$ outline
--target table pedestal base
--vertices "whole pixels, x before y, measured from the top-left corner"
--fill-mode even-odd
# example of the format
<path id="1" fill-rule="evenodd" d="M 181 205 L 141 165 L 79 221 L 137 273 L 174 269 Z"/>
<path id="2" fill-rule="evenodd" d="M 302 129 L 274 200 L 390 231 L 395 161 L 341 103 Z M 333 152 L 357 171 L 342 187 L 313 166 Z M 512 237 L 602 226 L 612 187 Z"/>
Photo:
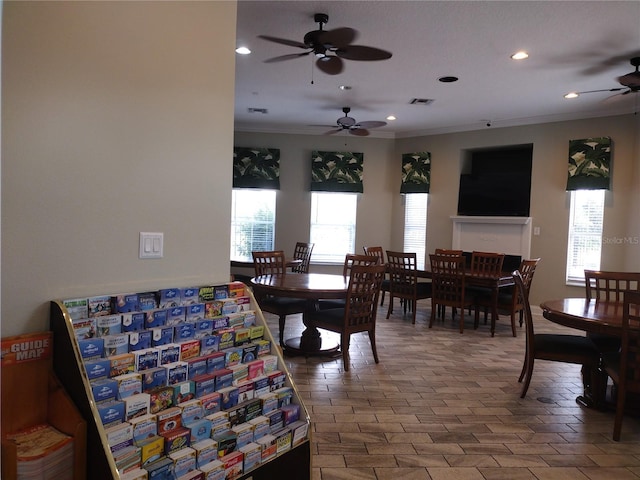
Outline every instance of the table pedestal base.
<path id="1" fill-rule="evenodd" d="M 285 345 L 283 350 L 285 354 L 289 355 L 320 356 L 328 356 L 332 357 L 340 355 L 339 346 L 339 342 L 326 336 L 323 337 L 317 329 L 313 328 L 306 328 L 300 337 L 292 338 L 285 341 Z"/>

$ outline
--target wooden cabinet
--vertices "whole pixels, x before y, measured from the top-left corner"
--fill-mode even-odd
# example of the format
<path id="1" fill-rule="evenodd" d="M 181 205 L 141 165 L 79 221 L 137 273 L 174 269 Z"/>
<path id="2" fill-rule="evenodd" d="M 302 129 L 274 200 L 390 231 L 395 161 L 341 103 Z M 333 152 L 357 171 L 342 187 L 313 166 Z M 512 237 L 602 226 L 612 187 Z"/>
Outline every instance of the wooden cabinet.
<path id="1" fill-rule="evenodd" d="M 48 424 L 74 438 L 74 480 L 82 480 L 86 479 L 86 424 L 70 397 L 65 391 L 52 371 L 52 356 L 48 353 L 40 358 L 6 365 L 4 357 L 1 376 L 2 400 L 2 478 L 10 480 L 17 477 L 16 447 L 14 443 L 5 439 L 7 434 L 40 424 Z M 44 334 L 26 335 L 19 337 L 27 344 L 35 338 L 51 338 L 50 331 Z M 52 348 L 54 353 L 61 347 L 54 344 Z"/>
<path id="2" fill-rule="evenodd" d="M 54 352 L 53 367 L 56 374 L 78 407 L 87 424 L 87 477 L 93 480 L 103 480 L 119 479 L 120 475 L 113 460 L 91 390 L 91 386 L 87 377 L 69 313 L 61 300 L 51 302 L 50 326 L 54 336 L 54 341 L 57 346 Z M 240 479 L 269 480 L 280 478 L 294 478 L 302 480 L 311 478 L 310 451 L 310 418 L 287 369 L 281 353 L 268 328 L 264 318 L 251 291 L 247 288 L 247 294 L 250 298 L 252 308 L 256 314 L 256 325 L 264 325 L 264 338 L 271 342 L 271 354 L 278 356 L 278 369 L 284 372 L 286 377 L 285 384 L 293 389 L 293 402 L 300 405 L 300 419 L 307 423 L 307 437 L 302 443 L 267 462 L 263 463 L 257 468 L 236 478 Z"/>

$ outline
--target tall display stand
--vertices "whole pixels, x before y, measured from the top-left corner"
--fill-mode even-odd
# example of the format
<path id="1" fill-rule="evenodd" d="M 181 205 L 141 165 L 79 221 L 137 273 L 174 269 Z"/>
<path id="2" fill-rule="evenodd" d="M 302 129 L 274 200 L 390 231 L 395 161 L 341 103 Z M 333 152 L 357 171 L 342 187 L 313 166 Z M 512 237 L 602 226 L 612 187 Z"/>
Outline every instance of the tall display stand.
<path id="1" fill-rule="evenodd" d="M 121 477 L 115 465 L 91 390 L 91 386 L 84 368 L 79 346 L 75 336 L 71 318 L 62 300 L 51 301 L 50 324 L 56 346 L 53 361 L 53 369 L 70 396 L 78 407 L 87 425 L 87 478 L 94 480 L 119 480 Z M 285 384 L 293 389 L 293 401 L 300 405 L 300 420 L 306 421 L 308 433 L 305 440 L 289 450 L 262 464 L 255 469 L 236 478 L 240 480 L 268 480 L 280 478 L 292 478 L 303 480 L 311 478 L 310 445 L 311 428 L 309 414 L 301 401 L 300 396 L 279 350 L 276 345 L 261 311 L 251 291 L 247 289 L 246 295 L 250 297 L 251 307 L 256 313 L 256 325 L 264 325 L 264 338 L 272 342 L 271 354 L 278 356 L 278 369 L 286 374 Z"/>

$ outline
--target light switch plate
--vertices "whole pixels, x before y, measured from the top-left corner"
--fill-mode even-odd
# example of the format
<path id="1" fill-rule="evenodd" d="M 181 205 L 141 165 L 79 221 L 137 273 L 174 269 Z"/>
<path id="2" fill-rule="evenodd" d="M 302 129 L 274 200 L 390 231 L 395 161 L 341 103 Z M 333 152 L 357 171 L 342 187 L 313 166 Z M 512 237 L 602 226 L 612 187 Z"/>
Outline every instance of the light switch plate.
<path id="1" fill-rule="evenodd" d="M 140 232 L 139 255 L 139 259 L 148 259 L 163 258 L 163 233 L 159 232 Z"/>

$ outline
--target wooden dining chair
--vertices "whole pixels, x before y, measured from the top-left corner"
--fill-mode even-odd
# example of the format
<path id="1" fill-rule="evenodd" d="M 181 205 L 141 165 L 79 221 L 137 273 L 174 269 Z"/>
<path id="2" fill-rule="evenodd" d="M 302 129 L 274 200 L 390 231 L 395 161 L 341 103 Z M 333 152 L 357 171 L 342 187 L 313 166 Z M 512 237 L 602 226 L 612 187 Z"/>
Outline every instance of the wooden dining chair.
<path id="1" fill-rule="evenodd" d="M 343 275 L 345 278 L 350 276 L 351 271 L 354 266 L 366 266 L 375 264 L 379 264 L 378 258 L 368 255 L 346 254 L 343 266 Z M 344 307 L 346 301 L 343 297 L 342 299 L 320 299 L 318 302 L 318 308 L 322 310 L 327 309 Z"/>
<path id="2" fill-rule="evenodd" d="M 625 291 L 640 291 L 640 272 L 597 271 L 585 269 L 585 293 L 587 300 L 622 303 Z M 601 352 L 618 352 L 621 346 L 621 338 L 609 335 L 597 333 L 589 333 L 588 335 L 596 345 Z"/>
<path id="3" fill-rule="evenodd" d="M 374 256 L 378 258 L 379 263 L 385 264 L 385 260 L 383 247 L 379 246 L 363 246 L 364 253 L 367 255 Z M 380 306 L 383 306 L 384 301 L 386 292 L 389 292 L 390 288 L 390 281 L 388 278 L 387 274 L 385 274 L 385 278 L 383 280 L 381 288 L 380 302 Z"/>
<path id="4" fill-rule="evenodd" d="M 309 271 L 310 261 L 312 253 L 314 247 L 314 243 L 309 243 L 297 242 L 295 246 L 293 255 L 293 259 L 302 261 L 303 262 L 292 267 L 291 270 L 292 272 L 301 273 L 308 273 Z"/>
<path id="5" fill-rule="evenodd" d="M 608 352 L 603 355 L 602 363 L 604 372 L 609 376 L 617 387 L 616 410 L 614 422 L 613 439 L 619 442 L 621 435 L 621 431 L 627 395 L 628 392 L 640 393 L 640 292 L 628 290 L 623 293 L 623 306 L 622 329 L 621 348 L 620 352 Z"/>
<path id="6" fill-rule="evenodd" d="M 454 249 L 450 249 L 436 248 L 434 253 L 438 255 L 448 255 L 456 257 L 463 256 L 464 254 L 463 250 Z M 439 306 L 437 312 L 436 312 L 439 317 L 443 319 L 446 314 L 446 307 L 442 306 Z M 452 307 L 452 318 L 456 319 L 455 318 L 457 312 L 456 307 Z M 469 313 L 471 313 L 471 309 L 469 307 Z"/>
<path id="7" fill-rule="evenodd" d="M 417 258 L 415 252 L 397 252 L 387 250 L 387 271 L 389 275 L 390 285 L 390 296 L 389 305 L 386 317 L 388 320 L 393 311 L 394 303 L 394 299 L 397 298 L 404 302 L 404 310 L 406 314 L 407 306 L 412 314 L 412 323 L 415 325 L 417 305 L 417 300 L 422 299 L 430 298 L 432 294 L 432 287 L 431 282 L 419 282 L 417 275 Z"/>
<path id="8" fill-rule="evenodd" d="M 305 312 L 307 308 L 307 302 L 305 299 L 285 297 L 270 295 L 257 295 L 256 300 L 263 311 L 277 315 L 279 320 L 279 341 L 281 346 L 284 346 L 284 332 L 286 316 Z M 254 263 L 255 276 L 278 274 L 286 274 L 284 251 L 279 251 L 270 251 L 252 252 Z"/>
<path id="9" fill-rule="evenodd" d="M 505 312 L 510 315 L 513 337 L 517 336 L 515 325 L 516 325 L 516 315 L 519 315 L 519 324 L 521 328 L 525 319 L 523 314 L 524 304 L 521 291 L 515 286 L 507 289 L 501 289 L 498 295 L 498 302 L 497 306 L 499 312 Z M 526 290 L 530 291 L 533 278 L 536 268 L 541 258 L 535 259 L 525 259 L 521 260 L 518 270 L 521 273 Z"/>
<path id="10" fill-rule="evenodd" d="M 471 275 L 478 277 L 495 277 L 501 275 L 504 258 L 504 254 L 500 253 L 490 252 L 472 251 L 471 258 Z M 473 285 L 467 285 L 465 295 L 472 299 L 475 311 L 474 324 L 474 328 L 478 328 L 479 324 L 479 315 L 481 308 L 484 313 L 484 323 L 487 324 L 488 310 L 497 306 L 497 301 L 494 305 L 493 289 L 488 287 Z M 515 335 L 515 326 L 512 326 L 514 337 Z"/>
<path id="11" fill-rule="evenodd" d="M 353 264 L 350 270 L 349 282 L 345 304 L 343 307 L 310 312 L 305 316 L 305 323 L 309 326 L 339 333 L 341 338 L 340 345 L 343 360 L 344 370 L 349 371 L 350 365 L 349 348 L 351 335 L 361 332 L 367 332 L 369 337 L 375 363 L 379 363 L 375 336 L 376 318 L 381 284 L 385 274 L 385 266 L 376 263 L 371 265 Z"/>
<path id="12" fill-rule="evenodd" d="M 464 309 L 473 305 L 473 300 L 465 296 L 465 260 L 462 254 L 449 254 L 451 253 L 439 254 L 429 254 L 432 277 L 432 295 L 431 300 L 432 304 L 429 328 L 432 328 L 436 316 L 436 312 L 449 306 L 452 307 L 452 318 L 455 319 L 455 313 L 460 309 L 460 333 L 464 332 Z"/>
<path id="13" fill-rule="evenodd" d="M 600 355 L 595 345 L 588 337 L 581 335 L 559 334 L 535 334 L 529 299 L 529 293 L 520 271 L 514 271 L 512 275 L 517 289 L 522 293 L 524 321 L 526 331 L 524 363 L 519 377 L 518 382 L 524 382 L 520 397 L 525 398 L 531 381 L 535 359 L 577 364 L 587 367 L 583 372 L 588 372 L 589 378 L 583 378 L 583 383 L 594 392 L 599 392 L 601 388 L 602 376 L 598 371 L 600 360 Z"/>

